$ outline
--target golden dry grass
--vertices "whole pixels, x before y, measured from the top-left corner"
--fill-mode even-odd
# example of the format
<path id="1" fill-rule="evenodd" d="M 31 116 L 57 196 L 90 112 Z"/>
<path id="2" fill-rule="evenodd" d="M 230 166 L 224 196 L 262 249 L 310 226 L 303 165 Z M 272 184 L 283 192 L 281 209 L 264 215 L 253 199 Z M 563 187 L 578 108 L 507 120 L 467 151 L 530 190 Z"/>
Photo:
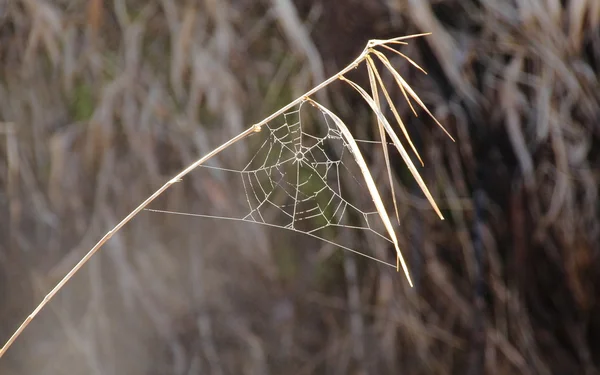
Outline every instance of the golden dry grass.
<path id="1" fill-rule="evenodd" d="M 383 146 L 391 190 L 393 194 L 393 184 L 387 150 L 387 137 L 390 137 L 425 194 L 440 217 L 443 218 L 428 189 L 382 111 L 381 106 L 374 101 L 378 88 L 375 84 L 373 76 L 381 77 L 369 55 L 374 54 L 380 58 L 386 67 L 394 76 L 403 92 L 408 91 L 412 97 L 431 115 L 425 106 L 416 94 L 391 65 L 385 56 L 373 48 L 384 47 L 395 52 L 389 45 L 423 35 L 412 35 L 388 40 L 371 40 L 361 54 L 355 61 L 338 73 L 280 109 L 207 153 L 179 172 L 148 197 L 105 234 L 67 273 L 28 316 L 0 349 L 0 359 L 25 329 L 37 316 L 41 311 L 93 256 L 115 235 L 135 217 L 148 207 L 172 186 L 179 183 L 193 171 L 208 161 L 254 133 L 260 133 L 265 125 L 303 102 L 308 101 L 332 119 L 349 145 L 349 150 L 354 156 L 377 210 L 396 251 L 397 259 L 403 270 L 410 285 L 412 285 L 407 265 L 399 248 L 397 237 L 378 189 L 355 138 L 341 119 L 327 108 L 310 98 L 338 79 L 349 82 L 362 96 L 377 117 L 380 128 L 380 142 Z M 347 72 L 357 67 L 366 60 L 374 94 L 372 98 L 358 85 L 344 77 Z M 14 133 L 13 127 L 7 125 L 7 135 Z M 385 86 L 379 78 L 383 92 L 387 93 Z M 408 142 L 412 144 L 409 135 L 405 132 Z M 389 103 L 396 113 L 394 105 L 390 99 Z M 398 210 L 396 203 L 394 207 L 397 214 Z"/>

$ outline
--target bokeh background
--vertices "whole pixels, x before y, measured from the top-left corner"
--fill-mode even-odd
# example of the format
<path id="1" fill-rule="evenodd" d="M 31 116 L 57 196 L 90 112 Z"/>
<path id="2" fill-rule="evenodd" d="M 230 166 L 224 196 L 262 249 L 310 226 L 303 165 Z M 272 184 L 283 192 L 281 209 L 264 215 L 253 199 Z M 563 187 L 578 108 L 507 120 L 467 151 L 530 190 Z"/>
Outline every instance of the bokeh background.
<path id="1" fill-rule="evenodd" d="M 401 273 L 303 236 L 255 226 L 143 212 L 108 243 L 35 320 L 0 362 L 1 374 L 597 374 L 600 363 L 599 245 L 600 241 L 600 2 L 596 0 L 336 0 L 189 0 L 5 0 L 0 5 L 0 339 L 3 343 L 48 291 L 108 229 L 181 168 L 295 98 L 354 59 L 368 40 L 432 31 L 432 36 L 416 39 L 401 49 L 429 72 L 425 76 L 401 58 L 393 63 L 457 141 L 453 144 L 424 113 L 416 119 L 397 91 L 393 94 L 426 162 L 421 172 L 447 219 L 440 222 L 396 154 L 393 161 L 402 223 L 397 232 L 417 284 L 411 290 Z M 213 175 L 192 174 L 184 187 L 170 191 L 157 207 L 177 206 L 208 213 L 243 200 L 242 187 Z M 376 123 L 356 94 L 343 85 L 324 92 L 323 97 L 357 134 L 372 132 Z M 393 261 L 393 250 L 357 239 L 357 243 L 368 253 Z M 233 164 L 245 159 L 252 150 L 248 142 L 221 156 Z M 381 156 L 374 153 L 370 159 L 384 175 Z M 351 199 L 369 199 L 359 190 Z"/>

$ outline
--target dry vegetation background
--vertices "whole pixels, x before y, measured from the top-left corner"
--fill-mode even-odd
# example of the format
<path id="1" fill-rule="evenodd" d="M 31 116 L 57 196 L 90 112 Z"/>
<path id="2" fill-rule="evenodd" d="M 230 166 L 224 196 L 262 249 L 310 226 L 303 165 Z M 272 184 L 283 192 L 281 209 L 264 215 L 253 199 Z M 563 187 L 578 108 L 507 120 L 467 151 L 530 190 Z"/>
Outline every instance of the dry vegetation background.
<path id="1" fill-rule="evenodd" d="M 396 164 L 402 225 L 397 231 L 417 284 L 410 290 L 402 274 L 290 233 L 245 225 L 143 213 L 109 242 L 40 315 L 0 362 L 1 374 L 397 374 L 597 374 L 600 363 L 599 245 L 600 241 L 600 3 L 596 0 L 461 0 L 317 1 L 25 0 L 5 0 L 0 3 L 0 259 L 0 339 L 3 343 L 39 300 L 108 229 L 181 168 L 307 90 L 354 58 L 368 39 L 432 31 L 433 36 L 413 41 L 402 50 L 431 73 L 426 77 L 401 59 L 395 65 L 458 141 L 453 144 L 425 115 L 415 119 L 404 102 L 400 106 L 425 160 L 424 177 L 448 220 L 439 221 L 398 159 Z M 185 205 L 187 211 L 208 211 L 240 201 L 242 187 L 219 178 L 191 176 L 186 188 L 172 191 L 161 204 Z M 356 134 L 373 131 L 374 122 L 353 93 L 334 89 L 327 96 L 340 115 L 351 116 Z M 361 242 L 367 252 L 392 260 L 393 251 Z M 250 151 L 243 144 L 224 156 L 234 163 Z"/>

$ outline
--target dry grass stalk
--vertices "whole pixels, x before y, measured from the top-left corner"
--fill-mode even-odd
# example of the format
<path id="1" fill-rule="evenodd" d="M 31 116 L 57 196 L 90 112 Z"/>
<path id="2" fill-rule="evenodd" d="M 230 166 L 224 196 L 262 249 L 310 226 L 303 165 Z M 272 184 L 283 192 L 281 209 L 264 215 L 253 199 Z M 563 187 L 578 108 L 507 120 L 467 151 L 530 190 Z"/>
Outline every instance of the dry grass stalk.
<path id="1" fill-rule="evenodd" d="M 386 229 L 392 240 L 397 254 L 397 258 L 402 266 L 402 267 L 409 282 L 412 286 L 412 282 L 410 278 L 408 268 L 400 250 L 399 247 L 397 238 L 378 190 L 369 169 L 355 140 L 348 128 L 340 118 L 332 112 L 323 106 L 313 101 L 311 102 L 330 117 L 336 124 L 346 139 L 354 156 L 356 161 L 360 168 L 372 198 L 379 214 L 382 219 Z"/>
<path id="2" fill-rule="evenodd" d="M 350 130 L 337 115 L 310 97 L 337 80 L 346 81 L 360 93 L 377 117 L 382 145 L 386 143 L 385 134 L 390 137 L 416 180 L 439 217 L 443 219 L 442 215 L 426 185 L 382 111 L 379 101 L 377 82 L 379 83 L 399 125 L 415 153 L 418 154 L 385 88 L 371 56 L 376 56 L 392 74 L 402 92 L 409 103 L 409 94 L 429 115 L 433 116 L 414 91 L 393 67 L 385 55 L 374 48 L 381 47 L 387 50 L 392 50 L 422 70 L 418 65 L 402 54 L 394 50 L 390 45 L 405 44 L 404 40 L 427 35 L 427 33 L 412 35 L 385 40 L 370 40 L 360 55 L 350 64 L 336 74 L 255 125 L 247 129 L 194 162 L 167 182 L 132 211 L 111 230 L 104 235 L 88 252 L 58 283 L 19 327 L 0 350 L 0 359 L 29 324 L 60 290 L 90 259 L 110 238 L 170 187 L 201 165 L 230 146 L 255 132 L 261 132 L 262 126 L 303 102 L 308 101 L 332 119 L 336 124 L 346 139 L 360 168 L 379 215 L 394 245 L 397 255 L 397 268 L 401 266 L 411 286 L 412 284 L 407 265 L 398 245 L 398 241 L 381 197 L 370 171 Z M 343 76 L 366 60 L 373 97 L 369 96 L 364 89 Z M 392 184 L 389 156 L 384 146 L 386 162 L 390 184 Z M 394 203 L 397 215 L 397 205 L 394 197 Z M 439 126 L 444 127 L 436 120 Z"/>
<path id="3" fill-rule="evenodd" d="M 378 127 L 383 152 L 386 167 L 388 174 L 388 180 L 390 185 L 390 189 L 393 200 L 394 209 L 398 223 L 400 223 L 398 208 L 394 188 L 392 173 L 390 164 L 389 155 L 387 144 L 382 141 L 386 139 L 385 127 L 382 122 L 377 118 Z M 379 78 L 382 89 L 386 98 L 395 115 L 398 113 L 390 99 L 385 86 L 381 83 L 381 79 L 375 67 L 371 58 L 367 55 L 367 64 L 368 72 L 372 95 L 377 106 L 381 111 L 381 106 L 379 98 L 379 90 L 374 78 L 375 74 Z M 409 141 L 410 143 L 410 138 L 408 137 Z"/>

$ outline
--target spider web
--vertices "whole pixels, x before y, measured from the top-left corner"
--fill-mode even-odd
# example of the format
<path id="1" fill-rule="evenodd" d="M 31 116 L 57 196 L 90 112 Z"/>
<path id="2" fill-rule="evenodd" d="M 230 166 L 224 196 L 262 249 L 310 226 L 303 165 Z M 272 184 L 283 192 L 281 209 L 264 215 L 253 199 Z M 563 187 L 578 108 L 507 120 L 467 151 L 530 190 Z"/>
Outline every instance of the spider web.
<path id="1" fill-rule="evenodd" d="M 387 235 L 381 233 L 381 220 L 365 186 L 349 145 L 328 115 L 315 108 L 318 118 L 313 125 L 325 127 L 320 136 L 306 130 L 304 114 L 305 101 L 297 109 L 283 115 L 283 122 L 272 122 L 263 126 L 261 132 L 250 138 L 260 137 L 256 150 L 242 169 L 232 169 L 219 166 L 203 165 L 199 168 L 218 170 L 222 172 L 234 174 L 243 186 L 245 211 L 241 216 L 219 216 L 160 210 L 148 209 L 150 211 L 248 222 L 295 231 L 314 237 L 339 247 L 391 266 L 395 265 L 373 257 L 341 244 L 335 237 L 335 228 L 364 231 L 391 243 Z M 369 198 L 353 203 L 345 198 L 351 190 Z M 381 143 L 377 141 L 354 140 L 360 143 Z"/>

